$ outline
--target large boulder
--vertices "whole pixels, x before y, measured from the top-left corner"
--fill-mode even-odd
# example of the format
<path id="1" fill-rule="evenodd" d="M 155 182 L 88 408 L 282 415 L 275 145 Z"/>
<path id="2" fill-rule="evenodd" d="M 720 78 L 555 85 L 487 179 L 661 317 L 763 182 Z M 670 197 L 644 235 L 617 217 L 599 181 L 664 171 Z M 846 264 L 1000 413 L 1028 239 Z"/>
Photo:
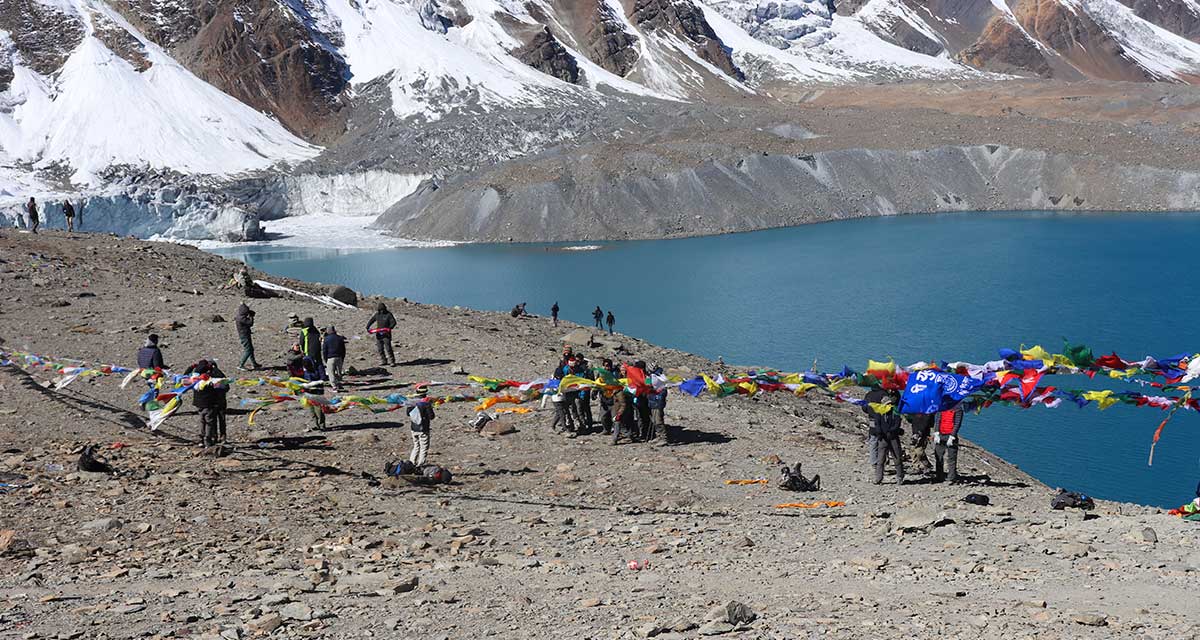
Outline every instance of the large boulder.
<path id="1" fill-rule="evenodd" d="M 356 292 L 346 286 L 337 285 L 330 290 L 328 295 L 335 300 L 353 306 L 357 306 L 358 296 Z"/>

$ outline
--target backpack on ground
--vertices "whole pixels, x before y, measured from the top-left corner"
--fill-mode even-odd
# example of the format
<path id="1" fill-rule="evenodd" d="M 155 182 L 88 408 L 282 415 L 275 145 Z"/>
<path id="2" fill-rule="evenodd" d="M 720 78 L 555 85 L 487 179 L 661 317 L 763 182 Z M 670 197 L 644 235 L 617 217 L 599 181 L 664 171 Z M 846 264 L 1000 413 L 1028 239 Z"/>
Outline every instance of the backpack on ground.
<path id="1" fill-rule="evenodd" d="M 971 493 L 964 497 L 963 501 L 967 503 L 979 506 L 988 506 L 990 503 L 990 499 L 986 494 Z"/>
<path id="2" fill-rule="evenodd" d="M 449 484 L 453 478 L 452 473 L 447 469 L 438 465 L 429 464 L 421 467 L 416 471 L 430 484 Z"/>
<path id="3" fill-rule="evenodd" d="M 1069 492 L 1065 490 L 1060 490 L 1060 493 L 1052 499 L 1051 506 L 1053 510 L 1063 510 L 1067 508 L 1078 508 L 1082 510 L 1090 510 L 1095 508 L 1094 500 L 1086 495 L 1074 492 Z"/>
<path id="4" fill-rule="evenodd" d="M 385 474 L 389 476 L 413 475 L 418 472 L 416 466 L 408 460 L 399 460 L 401 461 L 392 462 L 385 465 Z"/>
<path id="5" fill-rule="evenodd" d="M 793 467 L 789 467 L 785 464 L 780 467 L 781 477 L 779 485 L 781 489 L 792 491 L 804 491 L 808 492 L 820 490 L 820 475 L 815 475 L 810 479 L 805 477 L 801 472 L 802 464 L 797 462 Z"/>

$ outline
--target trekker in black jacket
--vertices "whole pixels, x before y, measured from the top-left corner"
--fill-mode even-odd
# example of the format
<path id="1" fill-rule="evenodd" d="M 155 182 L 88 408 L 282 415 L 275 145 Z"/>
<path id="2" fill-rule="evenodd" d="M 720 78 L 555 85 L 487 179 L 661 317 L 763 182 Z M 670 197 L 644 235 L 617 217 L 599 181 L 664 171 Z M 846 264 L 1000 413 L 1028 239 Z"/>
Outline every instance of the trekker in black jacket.
<path id="1" fill-rule="evenodd" d="M 161 350 L 158 345 L 160 337 L 156 334 L 150 334 L 147 339 L 144 345 L 137 353 L 137 363 L 139 368 L 148 369 L 166 369 Z"/>
<path id="2" fill-rule="evenodd" d="M 322 347 L 322 355 L 325 361 L 332 385 L 333 391 L 340 392 L 342 388 L 343 364 L 346 353 L 346 341 L 344 337 L 337 333 L 336 328 L 331 325 L 326 329 Z"/>
<path id="3" fill-rule="evenodd" d="M 202 448 L 212 447 L 222 440 L 221 426 L 224 421 L 224 416 L 228 386 L 224 380 L 218 383 L 213 381 L 225 378 L 225 374 L 214 364 L 203 358 L 187 369 L 186 374 L 199 376 L 203 379 L 198 383 L 193 392 L 193 404 L 198 410 L 201 428 L 200 443 Z"/>
<path id="4" fill-rule="evenodd" d="M 388 309 L 384 303 L 380 302 L 377 306 L 376 312 L 369 321 L 367 325 L 367 331 L 375 336 L 377 349 L 380 359 L 381 366 L 396 365 L 392 342 L 392 332 L 397 324 L 394 316 Z"/>
<path id="5" fill-rule="evenodd" d="M 235 313 L 235 323 L 240 342 L 243 349 L 242 357 L 238 367 L 241 370 L 254 370 L 259 368 L 255 355 L 252 339 L 252 329 L 255 317 L 255 312 L 249 308 L 247 304 L 243 301 Z M 247 362 L 251 363 L 250 368 L 246 367 Z"/>

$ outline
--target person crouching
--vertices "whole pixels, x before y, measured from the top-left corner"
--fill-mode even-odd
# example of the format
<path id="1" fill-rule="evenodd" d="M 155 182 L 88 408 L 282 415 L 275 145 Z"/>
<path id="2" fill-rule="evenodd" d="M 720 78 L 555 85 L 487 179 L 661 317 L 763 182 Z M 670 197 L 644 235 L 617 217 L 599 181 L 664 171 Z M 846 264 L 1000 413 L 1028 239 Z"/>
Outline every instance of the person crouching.
<path id="1" fill-rule="evenodd" d="M 417 386 L 414 395 L 415 405 L 409 411 L 412 439 L 412 449 L 409 462 L 418 467 L 426 463 L 430 442 L 431 428 L 432 421 L 436 418 L 432 402 L 427 397 L 428 391 L 426 386 Z"/>

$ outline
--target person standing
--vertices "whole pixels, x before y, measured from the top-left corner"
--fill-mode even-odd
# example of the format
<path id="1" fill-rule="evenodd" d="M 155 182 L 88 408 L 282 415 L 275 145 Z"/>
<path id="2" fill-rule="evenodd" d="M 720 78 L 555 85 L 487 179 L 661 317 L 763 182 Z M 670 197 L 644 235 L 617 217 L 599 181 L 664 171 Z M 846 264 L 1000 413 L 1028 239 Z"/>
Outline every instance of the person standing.
<path id="1" fill-rule="evenodd" d="M 31 230 L 33 234 L 37 233 L 39 226 L 38 210 L 35 198 L 31 197 L 26 206 L 26 210 Z"/>
<path id="2" fill-rule="evenodd" d="M 377 349 L 381 366 L 396 365 L 392 342 L 392 332 L 396 326 L 396 319 L 384 303 L 380 302 L 377 306 L 376 312 L 369 321 L 367 325 L 367 331 L 375 336 Z"/>
<path id="3" fill-rule="evenodd" d="M 634 437 L 643 441 L 649 441 L 653 436 L 653 428 L 650 416 L 649 395 L 652 390 L 645 382 L 646 374 L 646 363 L 640 360 L 631 365 L 625 365 L 626 377 L 630 382 L 632 389 L 632 417 L 636 417 L 637 429 Z"/>
<path id="4" fill-rule="evenodd" d="M 613 430 L 611 444 L 617 445 L 623 431 L 631 441 L 636 439 L 634 434 L 633 397 L 625 387 L 614 393 L 612 406 Z"/>
<path id="5" fill-rule="evenodd" d="M 63 212 L 65 220 L 66 228 L 69 233 L 74 231 L 74 227 L 75 209 L 69 200 L 63 200 Z"/>
<path id="6" fill-rule="evenodd" d="M 897 484 L 904 484 L 905 471 L 903 454 L 900 440 L 902 433 L 902 418 L 896 409 L 899 399 L 895 393 L 876 388 L 868 393 L 865 399 L 868 404 L 862 408 L 872 420 L 869 430 L 869 444 L 874 472 L 873 484 L 882 484 L 885 466 L 890 456 L 894 461 Z"/>
<path id="7" fill-rule="evenodd" d="M 933 470 L 927 455 L 927 450 L 936 414 L 910 414 L 905 417 L 910 424 L 910 446 L 905 449 L 907 467 L 920 474 L 927 475 Z"/>
<path id="8" fill-rule="evenodd" d="M 608 331 L 609 335 L 613 335 L 613 329 L 615 322 L 615 317 L 611 309 L 607 314 L 606 322 L 607 322 Z"/>
<path id="9" fill-rule="evenodd" d="M 414 395 L 416 403 L 409 411 L 412 439 L 413 444 L 409 462 L 418 467 L 425 464 L 430 446 L 431 430 L 431 425 L 436 416 L 432 404 L 427 397 L 428 391 L 427 386 L 421 385 L 416 388 Z"/>
<path id="10" fill-rule="evenodd" d="M 935 468 L 935 479 L 938 483 L 944 480 L 953 483 L 958 482 L 957 463 L 959 447 L 958 440 L 964 414 L 961 403 L 951 409 L 938 413 L 936 420 L 936 432 L 934 436 Z"/>
<path id="11" fill-rule="evenodd" d="M 596 328 L 603 330 L 603 324 L 604 314 L 600 306 L 597 306 L 593 312 L 594 323 Z"/>
<path id="12" fill-rule="evenodd" d="M 558 327 L 558 317 L 560 308 L 557 301 L 551 306 L 551 311 L 553 326 Z"/>
<path id="13" fill-rule="evenodd" d="M 320 379 L 325 379 L 322 370 L 321 337 L 320 332 L 315 326 L 314 320 L 311 316 L 304 319 L 300 334 L 300 338 L 301 352 L 303 356 L 312 362 L 313 368 L 319 375 Z"/>
<path id="14" fill-rule="evenodd" d="M 193 392 L 193 404 L 199 412 L 201 430 L 200 437 L 200 444 L 202 448 L 207 449 L 217 444 L 220 437 L 220 419 L 219 415 L 222 411 L 222 393 L 219 387 L 226 384 L 224 380 L 224 374 L 215 365 L 206 359 L 202 359 L 187 369 L 186 374 L 200 377 Z"/>
<path id="15" fill-rule="evenodd" d="M 650 413 L 650 420 L 653 432 L 653 438 L 660 439 L 665 443 L 671 443 L 665 424 L 665 408 L 667 401 L 668 387 L 664 385 L 661 389 L 652 388 L 649 393 L 648 402 Z M 663 371 L 660 367 L 654 366 L 652 372 L 653 376 L 663 376 Z"/>
<path id="16" fill-rule="evenodd" d="M 342 391 L 343 365 L 346 354 L 346 342 L 344 337 L 338 334 L 335 327 L 331 325 L 326 330 L 322 348 L 322 352 L 330 377 L 333 391 L 338 392 Z"/>
<path id="17" fill-rule="evenodd" d="M 256 360 L 252 337 L 252 328 L 254 323 L 255 313 L 244 301 L 240 305 L 235 314 L 235 324 L 243 352 L 238 368 L 243 371 L 259 369 L 259 365 Z M 251 366 L 246 367 L 248 361 Z"/>
<path id="18" fill-rule="evenodd" d="M 615 394 L 611 393 L 606 390 L 599 391 L 599 401 L 601 412 L 601 425 L 605 435 L 611 435 L 613 430 L 614 422 L 613 414 L 614 398 Z M 618 373 L 613 362 L 609 357 L 602 360 L 601 368 L 594 373 L 597 380 L 615 379 L 618 377 Z"/>
<path id="19" fill-rule="evenodd" d="M 578 391 L 576 397 L 576 413 L 578 417 L 578 430 L 582 433 L 591 431 L 594 426 L 594 422 L 591 407 L 591 390 L 587 387 L 581 387 Z M 590 362 L 580 353 L 576 358 L 576 363 L 572 368 L 571 374 L 581 377 L 591 378 L 591 371 Z"/>

